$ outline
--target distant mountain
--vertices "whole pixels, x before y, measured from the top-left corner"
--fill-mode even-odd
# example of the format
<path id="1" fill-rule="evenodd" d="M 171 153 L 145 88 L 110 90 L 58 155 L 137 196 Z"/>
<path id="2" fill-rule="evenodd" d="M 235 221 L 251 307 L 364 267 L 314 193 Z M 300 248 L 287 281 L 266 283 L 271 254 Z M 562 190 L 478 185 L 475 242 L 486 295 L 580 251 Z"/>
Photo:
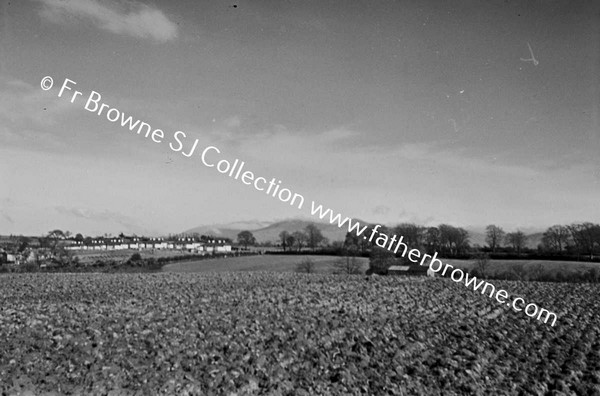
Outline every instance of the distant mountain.
<path id="1" fill-rule="evenodd" d="M 330 242 L 335 241 L 343 241 L 347 232 L 347 228 L 340 228 L 336 225 L 309 220 L 297 219 L 289 219 L 280 221 L 258 230 L 252 231 L 258 242 L 272 241 L 274 242 L 279 240 L 279 234 L 283 231 L 287 231 L 290 233 L 297 231 L 302 231 L 310 224 L 314 224 Z"/>
<path id="2" fill-rule="evenodd" d="M 223 224 L 216 224 L 203 226 L 199 226 L 185 231 L 183 232 L 187 234 L 199 233 L 201 235 L 211 235 L 217 237 L 221 237 L 230 238 L 234 240 L 237 238 L 237 234 L 241 231 L 246 230 L 252 231 L 264 228 L 270 225 L 273 222 L 269 222 L 254 220 L 249 221 L 241 221 Z"/>
<path id="3" fill-rule="evenodd" d="M 343 241 L 347 232 L 347 228 L 339 228 L 338 226 L 313 220 L 294 218 L 296 219 L 287 219 L 275 222 L 268 222 L 252 221 L 194 227 L 184 233 L 192 233 L 196 232 L 200 234 L 230 238 L 235 241 L 239 232 L 243 230 L 248 230 L 252 232 L 258 242 L 277 242 L 279 239 L 279 234 L 284 230 L 290 233 L 304 230 L 308 224 L 312 224 L 316 225 L 325 237 L 330 241 Z"/>

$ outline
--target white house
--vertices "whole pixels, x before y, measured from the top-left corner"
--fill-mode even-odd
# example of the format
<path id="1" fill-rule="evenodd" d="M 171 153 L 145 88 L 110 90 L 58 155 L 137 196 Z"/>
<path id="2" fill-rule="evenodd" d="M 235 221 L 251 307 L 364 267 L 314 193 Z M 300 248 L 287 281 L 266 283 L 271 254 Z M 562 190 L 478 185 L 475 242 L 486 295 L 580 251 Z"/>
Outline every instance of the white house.
<path id="1" fill-rule="evenodd" d="M 232 248 L 231 245 L 222 245 L 220 246 L 216 246 L 217 250 L 217 252 L 231 252 Z"/>

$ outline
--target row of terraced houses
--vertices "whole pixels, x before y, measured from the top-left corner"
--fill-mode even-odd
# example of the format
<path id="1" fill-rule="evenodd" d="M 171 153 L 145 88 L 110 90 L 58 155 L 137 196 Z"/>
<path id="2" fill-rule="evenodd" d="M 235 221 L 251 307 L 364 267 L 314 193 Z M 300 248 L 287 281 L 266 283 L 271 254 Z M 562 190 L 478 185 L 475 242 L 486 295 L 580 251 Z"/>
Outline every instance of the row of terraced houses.
<path id="1" fill-rule="evenodd" d="M 217 252 L 221 253 L 231 252 L 232 246 L 226 240 L 218 239 L 211 239 L 203 241 L 193 237 L 183 237 L 167 240 L 163 238 L 120 237 L 103 237 L 99 238 L 94 238 L 81 241 L 74 240 L 70 240 L 65 248 L 71 250 L 102 250 L 106 251 L 123 250 L 183 250 L 196 253 L 207 252 Z"/>

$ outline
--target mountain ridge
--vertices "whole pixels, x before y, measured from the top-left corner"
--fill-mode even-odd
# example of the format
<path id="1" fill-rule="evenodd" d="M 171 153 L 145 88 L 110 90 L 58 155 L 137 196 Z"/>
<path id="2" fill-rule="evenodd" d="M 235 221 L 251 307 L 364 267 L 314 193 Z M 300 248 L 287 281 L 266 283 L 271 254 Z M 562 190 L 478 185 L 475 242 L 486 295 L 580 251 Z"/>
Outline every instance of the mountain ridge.
<path id="1" fill-rule="evenodd" d="M 304 217 L 297 217 L 271 221 L 250 220 L 200 226 L 198 226 L 183 232 L 187 234 L 198 233 L 202 235 L 211 235 L 217 237 L 229 238 L 235 241 L 239 232 L 246 230 L 251 231 L 259 243 L 264 242 L 277 242 L 279 238 L 279 232 L 286 231 L 292 233 L 296 231 L 302 231 L 309 224 L 315 224 L 330 242 L 344 240 L 347 230 L 346 226 L 341 228 L 334 224 L 319 219 Z M 471 245 L 476 245 L 485 246 L 485 227 L 472 226 L 474 227 L 464 227 L 469 233 L 469 240 Z M 538 231 L 531 229 L 526 234 L 528 238 L 526 246 L 532 248 L 536 248 L 541 241 L 543 231 Z M 362 221 L 358 219 L 352 219 L 364 225 L 372 223 Z"/>

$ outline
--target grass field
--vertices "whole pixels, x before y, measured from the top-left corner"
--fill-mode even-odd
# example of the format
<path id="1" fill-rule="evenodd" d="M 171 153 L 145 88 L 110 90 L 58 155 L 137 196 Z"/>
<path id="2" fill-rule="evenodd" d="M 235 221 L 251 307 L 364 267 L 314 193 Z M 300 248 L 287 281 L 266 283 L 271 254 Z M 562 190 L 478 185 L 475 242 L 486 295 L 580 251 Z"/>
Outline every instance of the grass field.
<path id="1" fill-rule="evenodd" d="M 561 261 L 529 260 L 490 260 L 488 269 L 489 273 L 500 273 L 508 271 L 513 266 L 518 265 L 516 266 L 522 265 L 525 270 L 532 269 L 540 265 L 544 273 L 553 274 L 560 272 L 564 274 L 586 271 L 592 268 L 596 268 L 600 269 L 600 263 Z M 456 267 L 469 270 L 474 267 L 474 260 L 464 260 L 442 259 L 443 262 L 450 264 Z"/>
<path id="2" fill-rule="evenodd" d="M 340 258 L 331 256 L 305 255 L 299 256 L 277 255 L 257 255 L 259 256 L 231 257 L 170 264 L 162 269 L 166 272 L 186 272 L 190 273 L 197 272 L 256 271 L 283 272 L 294 272 L 298 262 L 305 258 L 309 258 L 315 262 L 315 273 L 331 273 L 333 263 Z M 600 263 L 530 260 L 491 260 L 488 269 L 488 274 L 504 273 L 514 266 L 523 266 L 524 271 L 530 271 L 540 265 L 544 274 L 555 274 L 559 272 L 566 274 L 586 271 L 592 268 L 600 268 Z M 474 260 L 467 260 L 442 259 L 442 262 L 450 264 L 457 268 L 468 270 L 474 269 Z M 361 269 L 363 273 L 368 269 L 368 258 L 357 258 L 361 263 Z"/>
<path id="3" fill-rule="evenodd" d="M 143 258 L 153 258 L 158 259 L 164 257 L 171 257 L 189 255 L 190 253 L 174 250 L 157 250 L 153 251 L 149 250 L 144 250 L 128 249 L 126 250 L 107 251 L 97 250 L 80 250 L 74 252 L 74 256 L 77 257 L 80 263 L 86 265 L 92 264 L 98 261 L 108 262 L 113 261 L 120 263 L 126 262 L 132 255 L 137 253 Z"/>
<path id="4" fill-rule="evenodd" d="M 308 255 L 294 256 L 296 255 L 257 255 L 256 256 L 230 257 L 224 258 L 169 264 L 163 267 L 163 271 L 168 272 L 201 272 L 254 271 L 287 272 L 294 272 L 297 264 L 305 258 L 309 258 L 315 262 L 315 273 L 330 273 L 332 270 L 332 264 L 341 258 L 330 256 Z M 357 258 L 361 263 L 361 269 L 364 274 L 368 267 L 368 258 Z"/>

